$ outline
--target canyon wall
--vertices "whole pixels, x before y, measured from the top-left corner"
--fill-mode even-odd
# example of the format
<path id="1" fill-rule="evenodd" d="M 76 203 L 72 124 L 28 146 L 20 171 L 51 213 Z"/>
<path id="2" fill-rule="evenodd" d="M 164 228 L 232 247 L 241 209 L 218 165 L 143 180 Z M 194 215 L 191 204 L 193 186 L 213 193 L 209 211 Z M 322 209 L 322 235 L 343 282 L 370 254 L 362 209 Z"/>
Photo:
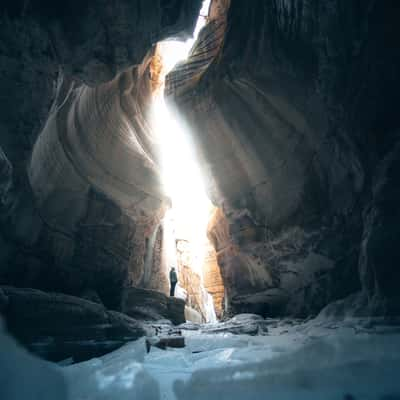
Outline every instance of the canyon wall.
<path id="1" fill-rule="evenodd" d="M 395 1 L 371 1 L 367 2 L 332 0 L 287 1 L 283 0 L 245 2 L 234 0 L 223 5 L 201 33 L 188 60 L 175 68 L 167 78 L 166 92 L 170 103 L 175 105 L 191 126 L 212 202 L 222 210 L 209 227 L 209 235 L 215 246 L 230 309 L 234 312 L 253 311 L 268 315 L 290 315 L 305 316 L 319 312 L 326 304 L 356 293 L 365 313 L 398 313 L 400 302 L 393 286 L 399 277 L 395 261 L 399 222 L 395 205 L 398 199 L 398 157 L 399 125 L 395 109 L 400 86 L 398 74 L 400 63 L 397 41 L 400 10 Z"/>
<path id="2" fill-rule="evenodd" d="M 216 317 L 220 319 L 223 316 L 225 307 L 225 291 L 224 284 L 222 279 L 220 267 L 218 263 L 217 254 L 212 244 L 208 243 L 206 246 L 206 253 L 204 262 L 203 275 L 204 287 L 207 291 L 212 296 L 213 300 Z"/>
<path id="3" fill-rule="evenodd" d="M 211 201 L 219 208 L 209 225 L 209 238 L 213 244 L 224 288 L 224 300 L 230 312 L 255 312 L 267 315 L 314 315 L 329 303 L 346 298 L 349 310 L 371 314 L 395 314 L 399 312 L 397 249 L 399 238 L 399 130 L 396 106 L 400 91 L 398 42 L 400 9 L 396 1 L 289 0 L 213 0 L 208 21 L 187 61 L 181 63 L 167 76 L 166 95 L 170 104 L 174 104 L 190 126 Z M 160 188 L 157 144 L 147 126 L 146 117 L 157 68 L 152 64 L 153 46 L 166 37 L 186 38 L 191 34 L 200 6 L 200 0 L 170 0 L 34 2 L 5 0 L 0 7 L 0 250 L 0 283 L 87 296 L 95 291 L 107 307 L 119 308 L 122 288 L 132 286 L 166 291 L 168 286 L 162 259 L 162 232 L 159 224 L 168 203 Z"/>
<path id="4" fill-rule="evenodd" d="M 0 10 L 0 75 L 1 101 L 0 182 L 2 198 L 0 213 L 1 220 L 0 283 L 22 287 L 32 287 L 84 296 L 86 292 L 95 291 L 109 308 L 119 308 L 122 287 L 135 285 L 166 291 L 166 277 L 152 275 L 166 272 L 148 263 L 147 242 L 157 229 L 168 202 L 161 190 L 156 144 L 146 122 L 146 114 L 151 98 L 153 81 L 151 63 L 154 43 L 168 37 L 189 38 L 202 2 L 189 0 L 129 1 L 119 0 L 111 3 L 107 1 L 30 2 L 18 1 L 3 1 Z M 152 259 L 160 261 L 159 250 Z M 161 237 L 159 233 L 154 244 L 160 244 Z"/>

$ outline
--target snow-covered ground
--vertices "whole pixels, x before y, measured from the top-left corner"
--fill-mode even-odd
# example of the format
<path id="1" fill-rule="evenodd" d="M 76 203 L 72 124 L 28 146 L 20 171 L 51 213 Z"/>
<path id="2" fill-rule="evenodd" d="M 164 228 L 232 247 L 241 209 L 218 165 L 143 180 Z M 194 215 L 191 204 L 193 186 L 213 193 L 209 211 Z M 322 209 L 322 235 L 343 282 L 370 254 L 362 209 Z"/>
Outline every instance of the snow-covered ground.
<path id="1" fill-rule="evenodd" d="M 43 390 L 51 377 L 52 383 L 48 383 L 49 396 L 28 397 L 10 397 L 0 396 L 1 400 L 40 399 L 94 400 L 171 399 L 187 400 L 286 399 L 325 399 L 400 400 L 400 325 L 382 325 L 380 321 L 364 320 L 331 321 L 317 319 L 305 323 L 268 320 L 262 322 L 261 334 L 253 336 L 243 334 L 235 335 L 228 333 L 205 333 L 202 329 L 183 331 L 186 343 L 186 348 L 162 350 L 154 347 L 147 354 L 144 339 L 128 344 L 116 351 L 100 358 L 65 367 L 55 366 L 29 357 L 29 363 L 24 362 L 18 352 L 18 366 L 21 370 L 29 368 L 36 362 L 35 371 L 43 371 L 43 376 L 37 372 L 34 380 L 26 380 L 28 385 L 41 384 Z M 54 389 L 59 384 L 61 392 L 59 397 L 54 397 Z M 61 376 L 65 379 L 63 383 L 58 382 Z M 0 381 L 5 378 L 3 372 Z"/>

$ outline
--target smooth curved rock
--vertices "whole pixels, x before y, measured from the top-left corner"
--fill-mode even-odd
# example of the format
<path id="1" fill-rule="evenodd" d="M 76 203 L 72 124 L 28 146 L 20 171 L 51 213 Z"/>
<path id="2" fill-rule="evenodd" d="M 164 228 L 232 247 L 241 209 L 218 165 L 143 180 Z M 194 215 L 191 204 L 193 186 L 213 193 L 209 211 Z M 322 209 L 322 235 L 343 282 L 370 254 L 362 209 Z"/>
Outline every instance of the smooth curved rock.
<path id="1" fill-rule="evenodd" d="M 0 100 L 2 112 L 0 117 L 1 145 L 10 163 L 1 156 L 2 171 L 6 181 L 0 183 L 2 195 L 9 192 L 9 177 L 12 165 L 14 198 L 0 213 L 9 217 L 2 227 L 0 262 L 0 283 L 78 294 L 87 289 L 96 290 L 104 303 L 115 309 L 119 303 L 119 292 L 124 285 L 141 284 L 144 271 L 145 241 L 158 225 L 166 204 L 160 183 L 154 154 L 157 150 L 145 120 L 151 82 L 148 66 L 152 47 L 158 41 L 168 37 L 189 38 L 194 27 L 201 1 L 146 1 L 84 2 L 72 1 L 55 5 L 32 2 L 22 3 L 7 1 L 0 4 L 0 87 L 3 94 Z M 165 277 L 157 281 L 150 282 L 159 290 L 165 290 Z M 29 182 L 25 174 L 29 163 Z"/>
<path id="2" fill-rule="evenodd" d="M 74 88 L 74 83 L 61 81 L 58 91 L 59 96 L 56 100 L 45 127 L 35 145 L 29 169 L 29 176 L 38 204 L 47 220 L 51 221 L 59 217 L 59 211 L 51 209 L 66 201 L 75 202 L 77 210 L 85 208 L 85 196 L 90 187 L 94 187 L 121 206 L 125 210 L 135 215 L 141 211 L 147 213 L 156 212 L 165 200 L 162 190 L 156 156 L 157 147 L 145 118 L 146 107 L 151 97 L 151 82 L 148 78 L 151 56 L 141 66 L 128 69 L 111 82 L 92 88 L 84 86 Z"/>

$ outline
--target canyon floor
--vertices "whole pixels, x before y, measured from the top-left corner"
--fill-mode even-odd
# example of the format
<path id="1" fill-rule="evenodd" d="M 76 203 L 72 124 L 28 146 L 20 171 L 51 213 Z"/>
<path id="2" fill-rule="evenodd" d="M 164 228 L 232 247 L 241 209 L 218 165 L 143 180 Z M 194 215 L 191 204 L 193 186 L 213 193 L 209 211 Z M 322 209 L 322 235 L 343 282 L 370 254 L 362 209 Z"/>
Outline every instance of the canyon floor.
<path id="1" fill-rule="evenodd" d="M 144 400 L 223 399 L 308 399 L 357 399 L 400 400 L 400 382 L 398 374 L 400 366 L 400 325 L 398 320 L 373 318 L 340 320 L 329 318 L 323 315 L 306 321 L 289 319 L 266 319 L 250 314 L 242 314 L 227 322 L 201 325 L 187 323 L 177 327 L 169 327 L 166 322 L 154 323 L 158 331 L 170 338 L 179 335 L 184 337 L 185 347 L 161 349 L 148 343 L 157 343 L 156 338 L 144 338 L 128 343 L 112 353 L 80 363 L 68 365 L 68 360 L 58 364 L 49 363 L 35 358 L 19 347 L 11 338 L 4 334 L 0 339 L 6 350 L 0 356 L 2 368 L 2 385 L 8 399 L 74 400 L 139 399 Z"/>

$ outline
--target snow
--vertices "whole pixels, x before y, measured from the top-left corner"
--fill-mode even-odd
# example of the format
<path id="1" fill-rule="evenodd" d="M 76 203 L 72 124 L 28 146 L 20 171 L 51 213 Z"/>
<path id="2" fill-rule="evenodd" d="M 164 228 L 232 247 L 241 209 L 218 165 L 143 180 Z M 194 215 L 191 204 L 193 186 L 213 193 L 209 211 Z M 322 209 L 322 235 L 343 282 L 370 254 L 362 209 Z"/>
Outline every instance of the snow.
<path id="1" fill-rule="evenodd" d="M 1 399 L 9 400 L 37 398 L 44 399 L 52 398 L 74 400 L 139 399 L 188 400 L 206 399 L 231 400 L 241 399 L 308 400 L 318 399 L 331 400 L 353 399 L 400 400 L 400 353 L 400 326 L 395 324 L 388 326 L 368 320 L 355 320 L 339 321 L 315 319 L 307 322 L 284 320 L 261 320 L 269 328 L 265 334 L 252 336 L 243 334 L 221 333 L 207 333 L 207 327 L 184 332 L 186 348 L 161 350 L 153 346 L 147 354 L 144 339 L 128 344 L 108 355 L 82 363 L 62 367 L 48 364 L 24 354 L 24 358 L 17 357 L 20 367 L 19 376 L 15 376 L 16 384 L 33 369 L 31 363 L 36 362 L 42 372 L 34 374 L 35 386 L 48 385 L 49 395 L 37 397 L 9 397 L 0 394 Z M 54 385 L 59 385 L 61 395 L 65 384 L 68 389 L 68 397 L 54 396 Z M 7 351 L 11 353 L 16 349 L 9 347 Z M 27 379 L 28 384 L 33 384 L 32 379 Z"/>

